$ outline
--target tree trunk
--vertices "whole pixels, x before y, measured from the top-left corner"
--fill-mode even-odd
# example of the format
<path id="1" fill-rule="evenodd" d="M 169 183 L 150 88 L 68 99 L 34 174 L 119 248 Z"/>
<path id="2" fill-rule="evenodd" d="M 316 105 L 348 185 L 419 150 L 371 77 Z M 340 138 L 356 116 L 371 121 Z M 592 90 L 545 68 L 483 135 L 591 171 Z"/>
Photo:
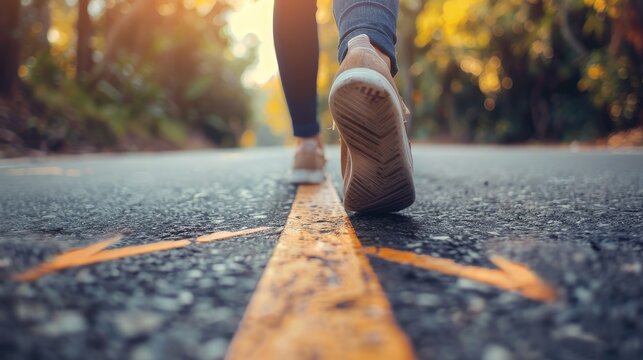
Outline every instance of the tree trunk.
<path id="1" fill-rule="evenodd" d="M 402 32 L 402 36 L 399 37 L 398 50 L 398 63 L 399 73 L 403 80 L 402 95 L 404 101 L 411 114 L 407 124 L 407 131 L 411 137 L 413 134 L 413 119 L 415 115 L 415 105 L 413 99 L 413 93 L 416 88 L 415 80 L 411 72 L 411 68 L 415 57 L 413 40 L 415 35 Z"/>
<path id="2" fill-rule="evenodd" d="M 88 5 L 90 0 L 79 0 L 77 31 L 77 48 L 76 75 L 77 79 L 81 79 L 92 69 L 92 51 L 90 41 L 91 33 L 92 29 L 91 24 L 91 20 L 88 11 Z"/>
<path id="3" fill-rule="evenodd" d="M 41 26 L 41 30 L 37 37 L 38 45 L 38 51 L 42 51 L 43 49 L 48 50 L 50 46 L 47 36 L 51 26 L 51 20 L 49 4 L 49 0 L 35 0 L 34 3 L 34 7 L 37 13 L 37 19 Z"/>
<path id="4" fill-rule="evenodd" d="M 408 19 L 413 19 L 413 21 L 400 22 L 398 25 L 398 47 L 399 51 L 398 56 L 398 66 L 400 74 L 403 80 L 402 96 L 405 103 L 411 114 L 407 124 L 407 131 L 411 137 L 415 131 L 413 121 L 416 115 L 415 110 L 415 103 L 413 97 L 414 92 L 419 90 L 417 82 L 411 71 L 416 55 L 416 48 L 414 42 L 417 33 L 415 20 L 423 8 L 420 4 L 402 2 L 400 5 L 400 13 Z"/>
<path id="5" fill-rule="evenodd" d="M 558 9 L 558 21 L 563 39 L 572 49 L 577 55 L 578 59 L 585 59 L 589 55 L 588 51 L 580 41 L 576 38 L 572 29 L 569 22 L 567 2 L 563 1 Z"/>
<path id="6" fill-rule="evenodd" d="M 0 49 L 2 49 L 2 56 L 0 56 L 0 98 L 8 99 L 13 97 L 16 93 L 18 82 L 18 71 L 20 56 L 20 10 L 21 4 L 20 0 L 2 0 L 0 3 Z"/>

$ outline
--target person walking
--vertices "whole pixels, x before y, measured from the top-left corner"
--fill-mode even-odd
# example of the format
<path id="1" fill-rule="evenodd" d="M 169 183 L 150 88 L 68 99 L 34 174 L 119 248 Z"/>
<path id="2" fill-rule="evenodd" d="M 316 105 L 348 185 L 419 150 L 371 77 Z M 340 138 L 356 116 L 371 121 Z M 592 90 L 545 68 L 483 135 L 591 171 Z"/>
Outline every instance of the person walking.
<path id="1" fill-rule="evenodd" d="M 333 11 L 339 32 L 338 57 L 340 66 L 330 91 L 329 100 L 330 111 L 340 135 L 341 169 L 344 185 L 344 205 L 347 210 L 363 212 L 390 212 L 402 210 L 415 201 L 411 151 L 405 125 L 410 114 L 397 90 L 393 78 L 398 70 L 395 52 L 397 18 L 399 9 L 399 0 L 334 0 Z M 275 0 L 274 13 L 274 40 L 279 70 L 297 144 L 293 166 L 291 181 L 297 184 L 324 182 L 326 160 L 317 117 L 317 79 L 319 51 L 315 0 Z"/>

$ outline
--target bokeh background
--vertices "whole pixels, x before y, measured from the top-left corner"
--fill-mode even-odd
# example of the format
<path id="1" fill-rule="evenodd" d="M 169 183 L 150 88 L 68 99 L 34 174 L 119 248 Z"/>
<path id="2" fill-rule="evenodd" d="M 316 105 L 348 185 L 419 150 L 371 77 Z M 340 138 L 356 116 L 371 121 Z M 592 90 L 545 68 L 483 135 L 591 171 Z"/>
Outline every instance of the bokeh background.
<path id="1" fill-rule="evenodd" d="M 1 0 L 0 11 L 0 156 L 11 156 L 40 153 L 149 150 L 291 144 L 289 117 L 280 85 L 272 41 L 272 0 Z M 411 131 L 417 142 L 461 143 L 576 143 L 614 146 L 643 144 L 643 2 L 636 0 L 402 0 L 398 28 L 399 88 L 414 114 Z M 332 0 L 318 0 L 318 21 L 322 48 L 318 78 L 322 127 L 330 129 L 332 121 L 325 100 L 335 72 L 337 35 L 332 12 Z M 327 142 L 336 141 L 337 133 L 331 130 L 323 131 Z"/>

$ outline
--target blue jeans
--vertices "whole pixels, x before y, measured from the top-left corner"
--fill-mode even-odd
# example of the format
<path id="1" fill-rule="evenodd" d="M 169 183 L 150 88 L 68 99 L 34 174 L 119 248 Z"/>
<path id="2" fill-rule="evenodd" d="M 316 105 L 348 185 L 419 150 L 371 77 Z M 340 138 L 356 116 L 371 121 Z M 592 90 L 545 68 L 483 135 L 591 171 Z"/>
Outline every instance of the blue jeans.
<path id="1" fill-rule="evenodd" d="M 316 17 L 316 0 L 275 0 L 274 15 L 274 40 L 281 79 L 293 126 L 294 135 L 298 137 L 311 137 L 319 134 L 320 129 L 317 117 L 317 92 L 316 82 L 317 78 L 319 50 Z M 366 34 L 374 45 L 391 59 L 391 72 L 394 76 L 398 70 L 395 52 L 397 16 L 399 9 L 399 0 L 334 0 L 333 10 L 339 33 L 338 58 L 340 63 L 346 55 L 348 41 L 357 35 Z"/>

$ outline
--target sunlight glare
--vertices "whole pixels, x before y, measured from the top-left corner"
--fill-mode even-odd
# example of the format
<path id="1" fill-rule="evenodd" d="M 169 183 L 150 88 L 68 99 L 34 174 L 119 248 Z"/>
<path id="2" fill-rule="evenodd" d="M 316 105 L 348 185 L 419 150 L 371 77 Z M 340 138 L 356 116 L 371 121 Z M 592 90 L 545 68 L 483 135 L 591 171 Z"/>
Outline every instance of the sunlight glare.
<path id="1" fill-rule="evenodd" d="M 243 83 L 247 86 L 252 86 L 266 83 L 269 79 L 278 73 L 277 63 L 276 61 L 272 33 L 272 29 L 273 19 L 272 15 L 274 0 L 259 0 L 255 2 L 247 2 L 231 13 L 228 17 L 228 22 L 235 44 L 233 48 L 236 55 L 245 51 L 244 40 L 248 35 L 255 35 L 258 43 L 257 54 L 257 62 L 247 70 L 242 79 Z"/>

